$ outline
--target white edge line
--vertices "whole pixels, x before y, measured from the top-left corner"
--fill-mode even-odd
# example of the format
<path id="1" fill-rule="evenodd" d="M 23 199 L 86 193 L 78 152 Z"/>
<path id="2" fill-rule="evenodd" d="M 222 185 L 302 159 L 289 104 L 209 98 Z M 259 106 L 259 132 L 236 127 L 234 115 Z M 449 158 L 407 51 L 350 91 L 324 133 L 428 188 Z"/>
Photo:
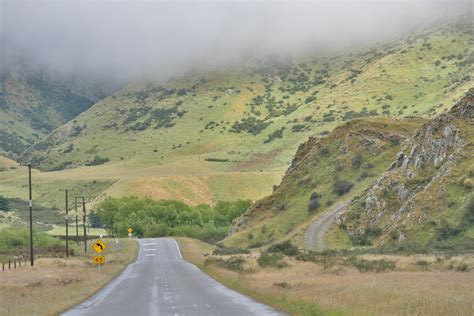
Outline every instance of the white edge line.
<path id="1" fill-rule="evenodd" d="M 180 259 L 183 259 L 179 246 L 176 240 L 174 239 L 172 239 L 174 242 L 178 251 L 178 252 Z"/>

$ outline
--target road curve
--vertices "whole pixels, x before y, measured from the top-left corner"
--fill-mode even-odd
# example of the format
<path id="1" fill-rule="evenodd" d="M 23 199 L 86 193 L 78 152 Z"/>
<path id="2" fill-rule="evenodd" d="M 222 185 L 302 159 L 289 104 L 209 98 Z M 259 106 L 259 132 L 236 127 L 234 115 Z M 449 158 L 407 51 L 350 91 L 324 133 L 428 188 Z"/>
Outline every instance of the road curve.
<path id="1" fill-rule="evenodd" d="M 85 315 L 169 315 L 176 316 L 191 315 L 282 315 L 276 311 L 241 294 L 225 287 L 182 258 L 178 245 L 175 240 L 169 238 L 139 239 L 140 249 L 137 261 L 129 265 L 120 275 L 92 297 L 63 314 L 68 316 Z"/>
<path id="2" fill-rule="evenodd" d="M 338 214 L 350 204 L 352 200 L 348 200 L 340 203 L 335 206 L 325 213 L 320 216 L 310 225 L 305 233 L 305 241 L 307 250 L 320 251 L 324 251 L 326 247 L 325 248 L 324 238 L 326 233 L 330 226 L 336 218 Z"/>

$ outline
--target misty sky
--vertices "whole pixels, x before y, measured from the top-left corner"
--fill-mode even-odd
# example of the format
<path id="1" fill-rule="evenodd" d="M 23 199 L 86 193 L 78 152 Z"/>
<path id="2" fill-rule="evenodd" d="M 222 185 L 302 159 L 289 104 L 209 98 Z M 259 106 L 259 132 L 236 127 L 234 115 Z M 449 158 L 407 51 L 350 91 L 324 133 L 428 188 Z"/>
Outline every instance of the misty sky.
<path id="1" fill-rule="evenodd" d="M 40 65 L 68 74 L 77 74 L 124 80 L 132 80 L 145 75 L 166 76 L 197 67 L 212 67 L 249 61 L 256 57 L 264 57 L 270 55 L 285 55 L 296 56 L 303 53 L 324 52 L 389 40 L 422 25 L 450 18 L 472 10 L 470 1 L 354 1 L 314 1 L 308 2 L 244 1 L 125 1 L 103 0 L 88 1 L 0 0 L 1 61 L 3 65 L 21 61 Z"/>

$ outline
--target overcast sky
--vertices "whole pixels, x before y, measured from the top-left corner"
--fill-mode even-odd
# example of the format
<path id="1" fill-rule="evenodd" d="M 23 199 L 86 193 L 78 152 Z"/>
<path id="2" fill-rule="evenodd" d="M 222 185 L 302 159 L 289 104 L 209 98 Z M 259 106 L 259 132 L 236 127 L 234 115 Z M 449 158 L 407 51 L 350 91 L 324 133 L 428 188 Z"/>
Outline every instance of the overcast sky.
<path id="1" fill-rule="evenodd" d="M 225 65 L 250 60 L 255 57 L 264 57 L 270 54 L 295 56 L 300 54 L 344 49 L 356 45 L 363 45 L 392 39 L 422 25 L 472 11 L 470 0 L 458 1 L 332 1 L 280 2 L 274 1 L 164 1 L 68 0 L 44 1 L 0 0 L 1 64 L 7 64 L 21 60 L 41 65 L 68 74 L 77 74 L 124 80 L 132 80 L 145 75 L 166 76 L 195 67 Z"/>

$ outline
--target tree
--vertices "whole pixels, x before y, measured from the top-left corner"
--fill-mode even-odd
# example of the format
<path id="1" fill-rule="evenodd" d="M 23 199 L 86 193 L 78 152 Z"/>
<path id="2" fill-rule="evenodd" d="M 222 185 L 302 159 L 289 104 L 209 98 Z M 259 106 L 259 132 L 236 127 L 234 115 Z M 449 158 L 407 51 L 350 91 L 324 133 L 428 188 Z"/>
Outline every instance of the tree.
<path id="1" fill-rule="evenodd" d="M 89 216 L 89 220 L 91 227 L 96 228 L 102 227 L 102 222 L 100 218 L 96 212 L 95 211 L 91 211 L 88 216 Z"/>
<path id="2" fill-rule="evenodd" d="M 0 197 L 0 211 L 7 211 L 11 210 L 9 208 L 9 204 L 8 200 L 5 197 L 1 196 Z"/>

